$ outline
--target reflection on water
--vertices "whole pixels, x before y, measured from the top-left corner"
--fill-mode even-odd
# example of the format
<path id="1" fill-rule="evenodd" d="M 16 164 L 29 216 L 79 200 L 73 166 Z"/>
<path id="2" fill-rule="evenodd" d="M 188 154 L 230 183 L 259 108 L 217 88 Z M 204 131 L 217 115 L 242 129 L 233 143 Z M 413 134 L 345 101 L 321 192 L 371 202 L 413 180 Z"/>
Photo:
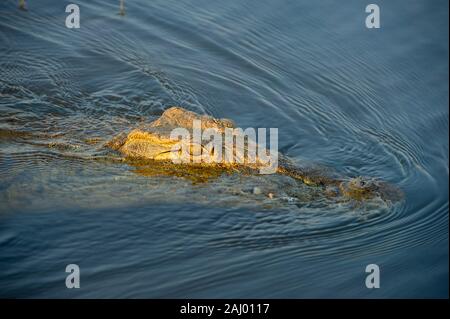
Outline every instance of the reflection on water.
<path id="1" fill-rule="evenodd" d="M 19 0 L 19 9 L 24 10 L 26 10 L 26 5 L 25 0 Z"/>
<path id="2" fill-rule="evenodd" d="M 122 16 L 126 15 L 125 14 L 125 7 L 124 0 L 120 0 L 119 7 L 119 14 Z"/>
<path id="3" fill-rule="evenodd" d="M 364 5 L 355 0 L 338 7 L 331 1 L 237 1 L 176 0 L 126 2 L 126 16 L 120 16 L 124 3 L 78 1 L 81 11 L 81 29 L 66 29 L 64 5 L 51 0 L 27 1 L 28 11 L 17 10 L 17 1 L 10 0 L 0 3 L 0 296 L 13 297 L 426 297 L 448 297 L 448 59 L 448 1 L 381 1 L 381 30 L 369 30 L 364 27 Z M 153 166 L 127 164 L 102 146 L 115 135 L 157 118 L 169 105 L 179 105 L 196 112 L 234 120 L 239 127 L 278 127 L 280 151 L 301 163 L 313 163 L 327 167 L 344 176 L 372 176 L 398 186 L 406 193 L 403 201 L 391 206 L 382 201 L 355 202 L 335 200 L 321 191 L 279 175 L 264 176 L 232 172 L 205 176 L 202 171 L 188 172 Z M 376 262 L 382 269 L 382 288 L 375 291 L 364 288 L 365 265 Z M 82 270 L 82 290 L 65 290 L 65 265 L 76 262 Z"/>

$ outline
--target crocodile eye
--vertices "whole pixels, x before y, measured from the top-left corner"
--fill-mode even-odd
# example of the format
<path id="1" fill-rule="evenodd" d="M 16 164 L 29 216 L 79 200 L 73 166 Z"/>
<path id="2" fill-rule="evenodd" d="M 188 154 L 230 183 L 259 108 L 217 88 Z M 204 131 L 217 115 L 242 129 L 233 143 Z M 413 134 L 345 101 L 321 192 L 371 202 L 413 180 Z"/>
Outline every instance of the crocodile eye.
<path id="1" fill-rule="evenodd" d="M 361 186 L 365 186 L 366 182 L 365 184 L 365 181 L 361 181 L 360 184 Z"/>

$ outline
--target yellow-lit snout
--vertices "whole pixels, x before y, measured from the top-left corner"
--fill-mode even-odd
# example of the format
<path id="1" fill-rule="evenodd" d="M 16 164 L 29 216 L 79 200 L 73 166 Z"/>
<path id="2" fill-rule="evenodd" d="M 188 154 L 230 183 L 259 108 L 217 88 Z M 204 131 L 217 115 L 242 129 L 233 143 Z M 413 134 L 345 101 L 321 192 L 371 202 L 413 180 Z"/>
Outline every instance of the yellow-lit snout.
<path id="1" fill-rule="evenodd" d="M 157 159 L 170 159 L 178 163 L 206 163 L 213 162 L 213 151 L 209 151 L 206 147 L 201 144 L 188 141 L 182 141 L 175 144 L 172 148 L 170 154 L 160 154 Z"/>

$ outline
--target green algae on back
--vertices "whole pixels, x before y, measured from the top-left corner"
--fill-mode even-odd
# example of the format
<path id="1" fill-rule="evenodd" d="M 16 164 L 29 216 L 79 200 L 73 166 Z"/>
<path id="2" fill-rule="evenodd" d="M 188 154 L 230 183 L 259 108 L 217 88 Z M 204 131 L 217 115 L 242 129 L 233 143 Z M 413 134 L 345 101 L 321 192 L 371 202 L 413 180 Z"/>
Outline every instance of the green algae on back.
<path id="1" fill-rule="evenodd" d="M 139 160 L 127 159 L 126 163 L 133 167 L 134 172 L 140 175 L 153 177 L 156 176 L 167 176 L 178 177 L 190 180 L 193 184 L 206 183 L 218 178 L 223 175 L 229 175 L 235 173 L 245 175 L 256 174 L 255 170 L 249 168 L 244 166 L 236 166 L 232 167 L 218 164 L 205 166 L 201 164 L 175 164 L 170 161 L 148 160 Z"/>

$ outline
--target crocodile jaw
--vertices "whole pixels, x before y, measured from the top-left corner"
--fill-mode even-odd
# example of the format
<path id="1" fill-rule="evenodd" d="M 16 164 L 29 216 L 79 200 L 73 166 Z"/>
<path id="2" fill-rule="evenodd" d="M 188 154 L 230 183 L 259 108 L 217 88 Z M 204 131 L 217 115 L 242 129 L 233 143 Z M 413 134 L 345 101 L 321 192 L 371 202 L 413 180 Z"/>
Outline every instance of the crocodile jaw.
<path id="1" fill-rule="evenodd" d="M 173 140 L 159 136 L 158 135 L 136 129 L 129 133 L 125 140 L 124 144 L 118 149 L 121 153 L 128 157 L 145 159 L 162 160 L 166 160 L 173 159 L 174 153 L 173 147 L 179 142 L 177 140 Z"/>

